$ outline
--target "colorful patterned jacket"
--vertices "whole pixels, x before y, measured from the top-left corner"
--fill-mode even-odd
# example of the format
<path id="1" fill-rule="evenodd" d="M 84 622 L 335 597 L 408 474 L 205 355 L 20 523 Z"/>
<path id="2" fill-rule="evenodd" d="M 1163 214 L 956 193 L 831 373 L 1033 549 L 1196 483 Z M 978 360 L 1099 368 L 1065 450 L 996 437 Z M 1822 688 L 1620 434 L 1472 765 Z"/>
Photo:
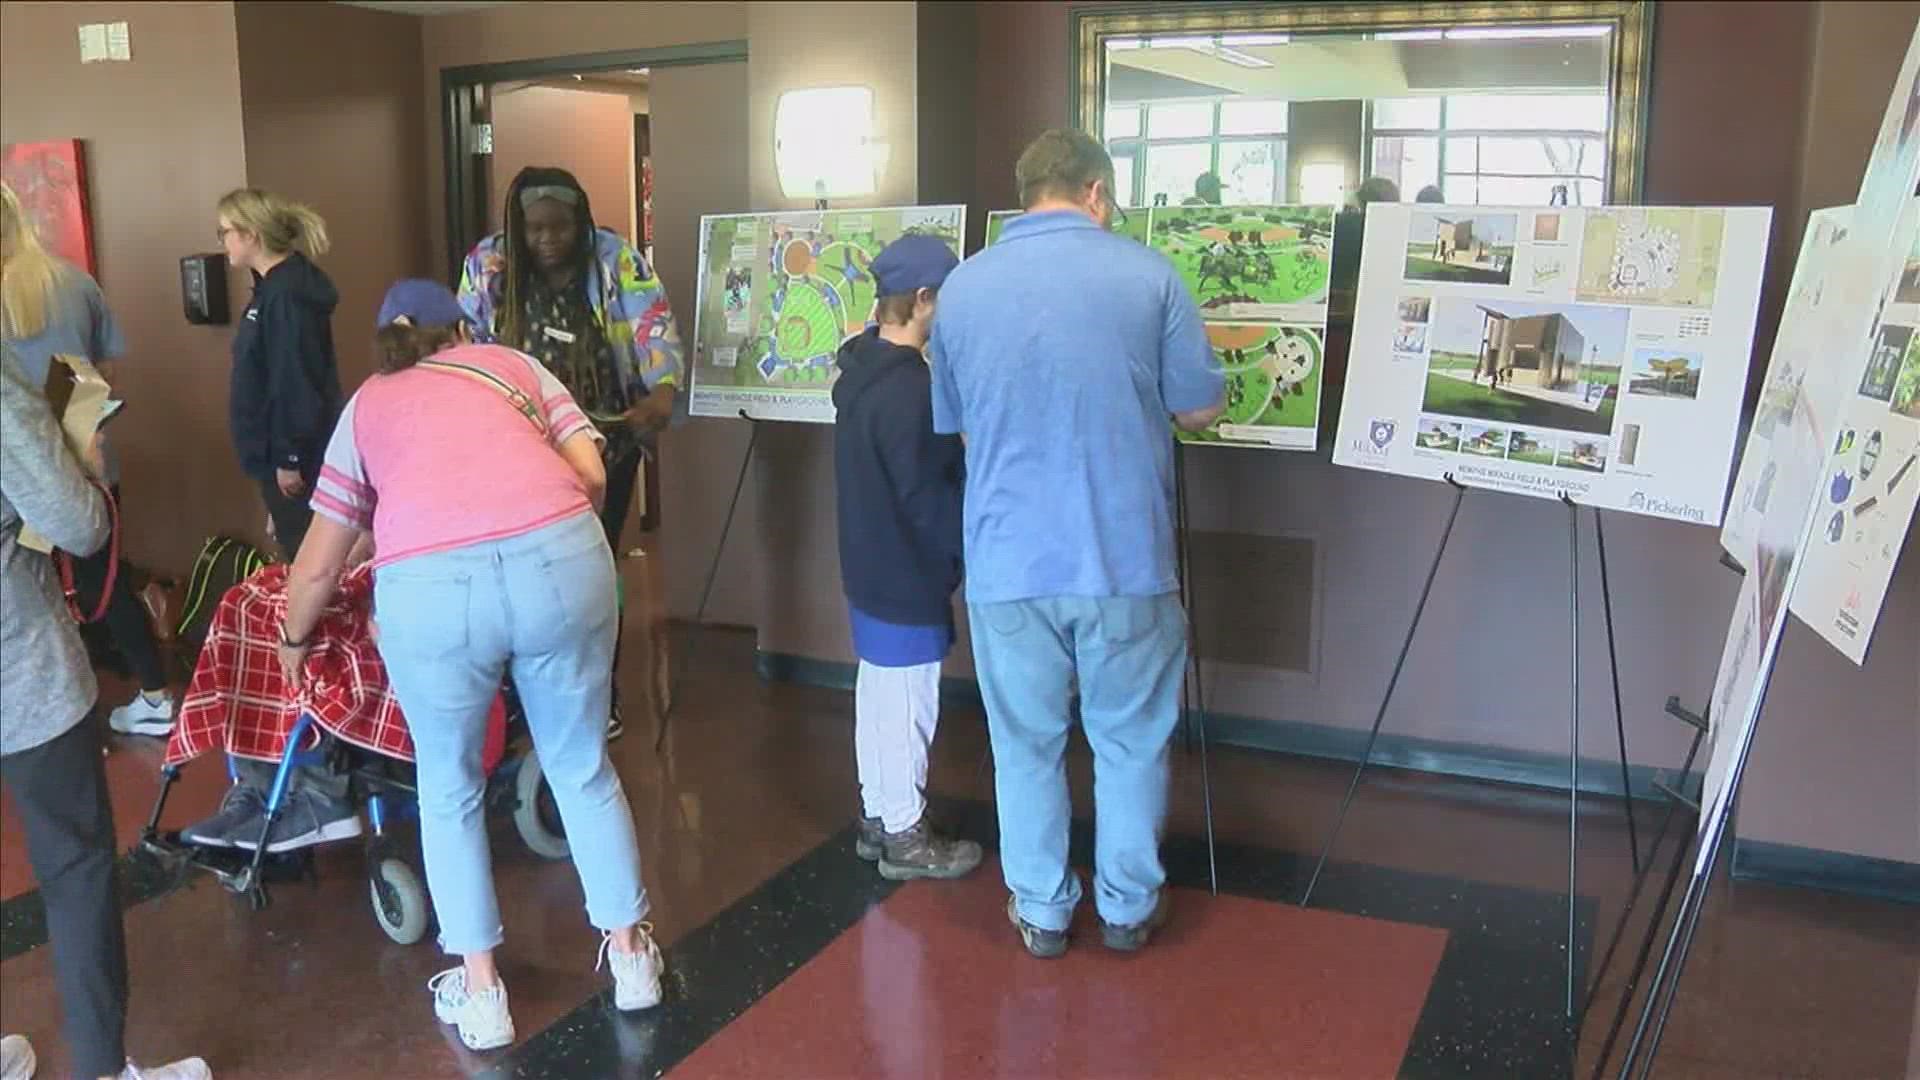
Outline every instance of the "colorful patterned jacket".
<path id="1" fill-rule="evenodd" d="M 679 385 L 682 375 L 683 349 L 664 287 L 635 248 L 613 231 L 596 229 L 596 257 L 588 293 L 601 320 L 604 334 L 612 346 L 631 402 L 658 385 Z M 465 261 L 457 298 L 476 328 L 477 339 L 493 343 L 505 282 L 504 233 L 495 233 L 477 244 Z"/>

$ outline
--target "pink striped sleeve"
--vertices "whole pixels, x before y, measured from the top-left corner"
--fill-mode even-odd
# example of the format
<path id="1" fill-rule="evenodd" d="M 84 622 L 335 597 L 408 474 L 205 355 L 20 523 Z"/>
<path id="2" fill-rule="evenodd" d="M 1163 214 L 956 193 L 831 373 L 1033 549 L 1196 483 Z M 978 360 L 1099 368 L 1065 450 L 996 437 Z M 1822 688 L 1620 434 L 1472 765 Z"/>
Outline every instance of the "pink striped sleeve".
<path id="1" fill-rule="evenodd" d="M 556 446 L 585 430 L 598 442 L 605 442 L 604 438 L 565 387 L 551 372 L 534 357 L 523 356 L 539 384 L 538 393 L 547 420 L 550 441 Z"/>
<path id="2" fill-rule="evenodd" d="M 343 410 L 330 440 L 321 471 L 311 497 L 311 509 L 346 527 L 361 530 L 371 530 L 377 499 L 376 493 L 368 482 L 355 431 L 359 394 L 355 393 Z"/>

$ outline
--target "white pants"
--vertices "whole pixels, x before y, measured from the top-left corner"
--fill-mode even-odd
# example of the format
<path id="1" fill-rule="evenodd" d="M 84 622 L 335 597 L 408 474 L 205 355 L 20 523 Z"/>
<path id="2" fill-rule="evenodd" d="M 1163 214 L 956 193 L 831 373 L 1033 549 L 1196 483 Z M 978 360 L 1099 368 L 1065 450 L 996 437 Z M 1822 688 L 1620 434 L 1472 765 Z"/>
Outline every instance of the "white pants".
<path id="1" fill-rule="evenodd" d="M 937 662 L 906 667 L 883 667 L 860 661 L 855 686 L 855 747 L 864 816 L 879 818 L 887 832 L 901 833 L 919 823 L 925 808 L 924 790 L 928 771 L 928 750 L 937 725 L 941 664 Z"/>

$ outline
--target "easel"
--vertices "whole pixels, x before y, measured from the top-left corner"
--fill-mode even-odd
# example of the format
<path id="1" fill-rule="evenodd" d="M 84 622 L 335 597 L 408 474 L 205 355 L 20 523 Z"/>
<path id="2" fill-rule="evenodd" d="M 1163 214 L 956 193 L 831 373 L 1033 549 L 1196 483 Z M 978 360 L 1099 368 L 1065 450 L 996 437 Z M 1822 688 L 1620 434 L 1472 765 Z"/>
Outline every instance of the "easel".
<path id="1" fill-rule="evenodd" d="M 1184 442 L 1176 437 L 1174 444 L 1176 557 L 1182 607 L 1186 615 L 1188 660 L 1183 677 L 1182 706 L 1186 746 L 1191 754 L 1197 748 L 1201 768 L 1203 807 L 1207 847 L 1210 893 L 1218 895 L 1217 862 L 1205 717 L 1204 685 L 1194 601 L 1188 534 L 1190 525 L 1185 475 Z"/>
<path id="2" fill-rule="evenodd" d="M 1570 613 L 1570 728 L 1568 754 L 1568 844 L 1565 1012 L 1570 1020 L 1576 1014 L 1577 880 L 1578 875 L 1580 707 L 1579 598 L 1579 505 L 1563 494 L 1560 502 L 1567 508 L 1570 549 L 1569 603 Z M 1340 804 L 1338 812 L 1299 903 L 1307 907 L 1375 749 L 1382 725 L 1421 621 L 1468 488 L 1449 473 L 1444 477 L 1454 490 L 1453 503 L 1408 628 L 1362 754 Z M 1594 516 L 1609 651 L 1622 783 L 1622 798 L 1629 829 L 1630 850 L 1636 874 L 1641 866 L 1618 680 L 1618 666 L 1610 596 L 1610 585 L 1601 513 L 1596 506 Z"/>
<path id="3" fill-rule="evenodd" d="M 661 712 L 653 746 L 656 753 L 660 751 L 666 736 L 670 719 L 680 700 L 681 684 L 695 651 L 693 645 L 698 641 L 705 614 L 748 473 L 757 445 L 763 422 L 742 408 L 737 415 L 750 424 L 750 436 L 743 453 L 735 484 L 703 584 L 693 621 L 688 650 L 677 665 L 671 683 L 672 690 L 666 708 Z"/>
<path id="4" fill-rule="evenodd" d="M 1776 611 L 1757 665 L 1754 695 L 1740 706 L 1748 709 L 1743 737 L 1717 806 L 1695 805 L 1696 816 L 1705 815 L 1695 865 L 1618 1073 L 1619 1080 L 1634 1080 L 1636 1065 L 1641 1080 L 1651 1076 L 1654 1062 L 1677 996 L 1679 981 L 1703 912 L 1706 895 L 1723 846 L 1773 674 L 1790 611 L 1790 602 L 1807 559 L 1794 557 L 1780 592 Z M 1823 507 L 1820 498 L 1811 498 L 1795 552 L 1804 554 L 1813 537 Z M 1656 916 L 1643 947 L 1643 962 L 1660 927 Z M 1615 1029 L 1632 1003 L 1631 987 L 1622 1002 Z M 1722 562 L 1745 574 L 1736 564 L 1723 556 Z M 1596 1070 L 1596 1078 L 1605 1064 L 1604 1056 Z"/>

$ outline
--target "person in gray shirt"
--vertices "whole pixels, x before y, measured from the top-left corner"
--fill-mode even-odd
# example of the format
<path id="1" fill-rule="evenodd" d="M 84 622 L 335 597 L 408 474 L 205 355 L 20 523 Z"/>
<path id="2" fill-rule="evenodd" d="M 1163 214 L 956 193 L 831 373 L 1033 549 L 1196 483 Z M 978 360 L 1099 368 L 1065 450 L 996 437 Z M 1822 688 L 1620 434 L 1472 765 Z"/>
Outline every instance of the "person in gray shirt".
<path id="1" fill-rule="evenodd" d="M 198 1057 L 143 1071 L 128 1063 L 123 1042 L 128 983 L 123 924 L 114 886 L 115 836 L 107 788 L 101 727 L 90 718 L 98 689 L 74 621 L 66 609 L 53 560 L 20 544 L 21 529 L 30 527 L 58 548 L 76 556 L 90 555 L 106 543 L 111 528 L 104 498 L 65 444 L 60 427 L 41 391 L 31 382 L 11 344 L 0 347 L 0 777 L 25 829 L 28 858 L 43 899 L 56 964 L 55 975 L 76 1075 L 87 1077 L 144 1077 L 150 1080 L 199 1080 L 211 1074 Z M 32 1075 L 32 1046 L 19 1036 L 8 1036 L 0 1046 L 0 1066 L 7 1075 Z M 98 475 L 101 457 L 97 440 L 90 464 Z"/>
<path id="2" fill-rule="evenodd" d="M 91 363 L 112 384 L 116 363 L 127 349 L 98 283 L 84 270 L 53 255 L 43 247 L 12 189 L 0 184 L 0 262 L 5 264 L 0 282 L 0 335 L 13 349 L 32 386 L 44 387 L 55 356 L 77 356 Z M 128 574 L 113 572 L 112 553 L 103 549 L 90 558 L 76 560 L 75 573 L 83 608 L 92 611 L 108 588 L 103 630 L 141 687 L 138 696 L 111 712 L 109 726 L 122 733 L 165 737 L 171 733 L 175 715 L 167 671 L 144 608 L 131 589 Z M 110 446 L 103 446 L 103 473 L 113 498 L 119 500 L 117 463 Z"/>

